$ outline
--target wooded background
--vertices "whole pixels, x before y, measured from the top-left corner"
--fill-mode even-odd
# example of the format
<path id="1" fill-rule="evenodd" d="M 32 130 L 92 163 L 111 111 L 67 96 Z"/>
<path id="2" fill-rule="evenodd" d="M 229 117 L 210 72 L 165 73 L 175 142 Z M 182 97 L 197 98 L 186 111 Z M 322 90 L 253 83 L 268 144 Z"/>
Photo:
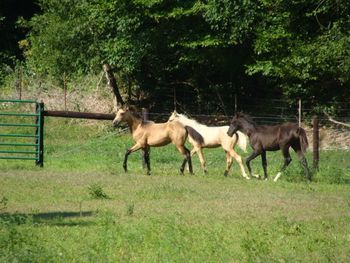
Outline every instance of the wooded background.
<path id="1" fill-rule="evenodd" d="M 13 79 L 23 75 L 40 83 L 47 82 L 55 83 L 56 87 L 64 87 L 65 83 L 75 86 L 81 76 L 100 74 L 103 63 L 107 62 L 113 67 L 120 89 L 127 99 L 139 105 L 157 109 L 168 108 L 176 103 L 193 107 L 197 111 L 229 114 L 233 112 L 235 97 L 239 97 L 242 106 L 247 99 L 247 106 L 251 98 L 260 99 L 265 102 L 269 99 L 283 99 L 288 105 L 296 105 L 301 98 L 305 107 L 317 113 L 325 110 L 335 116 L 340 116 L 342 109 L 350 107 L 350 2 L 346 0 L 202 0 L 75 0 L 2 0 L 0 4 L 0 87 L 4 90 L 13 85 Z M 263 107 L 272 110 L 277 106 L 272 100 Z"/>

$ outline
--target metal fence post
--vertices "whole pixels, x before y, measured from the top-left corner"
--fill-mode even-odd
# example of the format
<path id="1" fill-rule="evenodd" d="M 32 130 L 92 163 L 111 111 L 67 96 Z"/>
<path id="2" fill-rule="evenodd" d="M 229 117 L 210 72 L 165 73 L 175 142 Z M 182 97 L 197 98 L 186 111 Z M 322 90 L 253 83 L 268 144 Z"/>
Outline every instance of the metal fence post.
<path id="1" fill-rule="evenodd" d="M 36 165 L 42 167 L 43 167 L 44 163 L 44 103 L 42 102 L 36 104 L 36 112 L 38 115 L 36 119 L 36 124 L 38 124 L 36 135 L 37 135 L 36 139 L 37 149 L 37 156 Z"/>

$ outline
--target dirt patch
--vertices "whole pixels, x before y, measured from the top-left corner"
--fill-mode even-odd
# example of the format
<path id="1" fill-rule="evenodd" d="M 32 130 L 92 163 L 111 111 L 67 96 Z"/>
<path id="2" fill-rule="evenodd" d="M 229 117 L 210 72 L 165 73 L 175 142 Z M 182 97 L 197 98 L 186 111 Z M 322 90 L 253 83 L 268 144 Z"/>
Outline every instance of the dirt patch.
<path id="1" fill-rule="evenodd" d="M 337 127 L 335 126 L 331 127 L 327 127 L 325 126 L 320 128 L 319 134 L 320 142 L 320 149 L 325 150 L 333 150 L 337 149 L 346 150 L 350 150 L 350 130 L 342 127 Z M 312 128 L 306 128 L 307 134 L 309 141 L 309 147 L 312 147 L 313 141 L 313 134 Z"/>

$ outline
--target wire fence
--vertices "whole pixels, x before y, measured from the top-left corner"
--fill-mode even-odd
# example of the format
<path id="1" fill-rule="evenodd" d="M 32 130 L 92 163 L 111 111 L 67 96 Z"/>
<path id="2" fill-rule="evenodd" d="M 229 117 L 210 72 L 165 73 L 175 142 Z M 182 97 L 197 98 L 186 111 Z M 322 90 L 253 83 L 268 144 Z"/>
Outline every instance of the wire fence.
<path id="1" fill-rule="evenodd" d="M 246 97 L 241 95 L 229 94 L 222 94 L 222 99 L 213 96 L 210 100 L 198 101 L 198 98 L 193 96 L 187 92 L 181 95 L 178 91 L 177 97 L 173 94 L 163 94 L 148 104 L 149 112 L 149 119 L 158 122 L 165 122 L 175 109 L 179 112 L 204 124 L 211 125 L 228 125 L 235 111 L 242 111 L 248 114 L 259 124 L 266 124 L 271 125 L 289 121 L 290 122 L 296 122 L 301 121 L 302 125 L 307 128 L 312 126 L 312 116 L 317 115 L 320 121 L 320 133 L 321 140 L 328 141 L 327 145 L 339 145 L 335 147 L 349 148 L 350 141 L 349 128 L 330 121 L 329 117 L 322 112 L 324 108 L 329 109 L 328 113 L 338 121 L 343 123 L 350 124 L 350 101 L 338 101 L 335 106 L 331 101 L 322 108 L 308 104 L 305 108 L 302 100 L 300 109 L 298 100 L 251 97 Z M 80 86 L 70 90 L 65 94 L 61 91 L 45 93 L 43 89 L 23 89 L 21 94 L 23 98 L 31 98 L 36 97 L 45 102 L 45 107 L 49 109 L 60 110 L 69 110 L 87 112 L 94 112 L 109 113 L 113 111 L 113 100 L 109 90 L 105 88 L 94 89 L 92 93 L 88 90 L 80 90 Z M 90 86 L 97 81 L 98 77 L 89 79 L 82 83 Z M 6 109 L 8 105 L 0 105 L 0 110 Z M 40 94 L 36 94 L 35 90 L 40 90 Z M 16 97 L 17 93 L 12 95 Z M 62 102 L 67 99 L 66 103 Z M 63 105 L 68 108 L 63 108 Z"/>
<path id="2" fill-rule="evenodd" d="M 317 115 L 320 125 L 320 142 L 319 142 L 321 150 L 350 150 L 350 128 L 343 125 L 332 122 L 324 113 Z M 251 117 L 256 123 L 266 125 L 272 125 L 279 124 L 283 122 L 293 122 L 298 123 L 299 119 L 299 109 L 297 108 L 292 109 L 288 106 L 284 107 L 280 106 L 279 107 L 275 107 L 277 114 L 274 114 L 270 112 L 256 111 L 249 112 Z M 231 115 L 225 115 L 220 113 L 206 114 L 193 113 L 185 106 L 178 104 L 177 111 L 186 115 L 190 118 L 194 119 L 201 123 L 211 126 L 229 125 L 233 114 Z M 311 109 L 305 109 L 301 108 L 301 126 L 307 131 L 310 146 L 313 144 L 312 133 L 312 118 L 317 114 Z M 158 122 L 163 122 L 167 121 L 172 111 L 170 109 L 163 112 L 149 112 L 149 119 Z M 337 121 L 342 122 L 346 124 L 350 124 L 350 110 L 346 109 L 341 111 L 344 115 L 336 117 Z"/>

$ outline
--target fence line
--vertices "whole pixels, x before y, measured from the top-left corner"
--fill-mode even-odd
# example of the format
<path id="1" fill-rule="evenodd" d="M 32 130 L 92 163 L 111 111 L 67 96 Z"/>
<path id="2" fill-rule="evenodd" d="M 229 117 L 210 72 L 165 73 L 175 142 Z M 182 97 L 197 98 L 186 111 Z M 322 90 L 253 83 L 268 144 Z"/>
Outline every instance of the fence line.
<path id="1" fill-rule="evenodd" d="M 77 152 L 82 149 L 90 148 L 89 144 L 93 143 L 91 139 L 90 141 L 77 147 L 75 147 L 72 149 L 59 154 L 50 154 L 50 158 L 51 157 L 55 158 L 60 157 L 73 153 Z M 125 128 L 115 133 L 113 132 L 108 134 L 104 136 L 99 137 L 95 140 L 100 141 L 101 139 L 101 141 L 114 136 L 117 137 L 119 137 L 127 133 L 127 132 L 129 128 Z"/>

